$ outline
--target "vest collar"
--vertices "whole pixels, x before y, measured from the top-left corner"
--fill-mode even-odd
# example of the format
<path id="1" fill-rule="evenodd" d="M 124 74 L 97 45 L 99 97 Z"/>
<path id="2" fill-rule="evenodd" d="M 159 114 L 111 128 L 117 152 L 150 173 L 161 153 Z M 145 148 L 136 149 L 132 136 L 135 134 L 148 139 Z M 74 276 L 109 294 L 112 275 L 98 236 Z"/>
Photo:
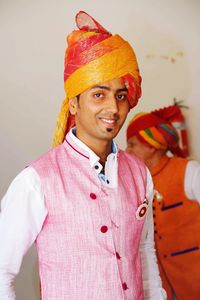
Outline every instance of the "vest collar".
<path id="1" fill-rule="evenodd" d="M 70 148 L 71 148 L 72 152 L 73 152 L 73 151 L 79 155 L 84 159 L 84 158 L 89 160 L 89 156 L 88 152 L 80 147 L 81 146 L 77 144 L 74 140 L 70 134 L 71 133 L 68 133 L 65 138 L 64 143 L 63 143 L 65 147 Z"/>

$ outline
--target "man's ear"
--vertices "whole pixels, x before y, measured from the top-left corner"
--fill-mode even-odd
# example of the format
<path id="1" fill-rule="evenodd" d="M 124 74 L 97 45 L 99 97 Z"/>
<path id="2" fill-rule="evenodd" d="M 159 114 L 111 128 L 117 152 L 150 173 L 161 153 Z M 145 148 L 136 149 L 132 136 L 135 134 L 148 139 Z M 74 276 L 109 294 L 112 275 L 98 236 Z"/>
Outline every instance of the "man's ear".
<path id="1" fill-rule="evenodd" d="M 69 110 L 71 114 L 71 115 L 75 115 L 77 111 L 78 102 L 77 97 L 75 97 L 70 99 L 69 100 Z"/>

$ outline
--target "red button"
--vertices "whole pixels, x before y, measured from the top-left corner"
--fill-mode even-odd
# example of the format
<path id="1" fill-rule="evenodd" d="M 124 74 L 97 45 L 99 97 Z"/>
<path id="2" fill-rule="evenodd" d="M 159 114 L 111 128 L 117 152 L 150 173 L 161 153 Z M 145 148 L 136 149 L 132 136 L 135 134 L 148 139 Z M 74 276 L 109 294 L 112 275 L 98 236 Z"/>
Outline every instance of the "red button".
<path id="1" fill-rule="evenodd" d="M 121 258 L 118 252 L 116 252 L 116 255 L 117 259 L 121 259 Z"/>
<path id="2" fill-rule="evenodd" d="M 90 198 L 94 200 L 95 198 L 96 200 L 96 194 L 92 193 L 90 193 Z"/>
<path id="3" fill-rule="evenodd" d="M 127 290 L 128 288 L 126 283 L 125 281 L 122 285 L 123 290 Z"/>
<path id="4" fill-rule="evenodd" d="M 106 226 L 102 226 L 101 228 L 101 232 L 104 233 L 106 233 L 108 231 L 108 227 Z"/>

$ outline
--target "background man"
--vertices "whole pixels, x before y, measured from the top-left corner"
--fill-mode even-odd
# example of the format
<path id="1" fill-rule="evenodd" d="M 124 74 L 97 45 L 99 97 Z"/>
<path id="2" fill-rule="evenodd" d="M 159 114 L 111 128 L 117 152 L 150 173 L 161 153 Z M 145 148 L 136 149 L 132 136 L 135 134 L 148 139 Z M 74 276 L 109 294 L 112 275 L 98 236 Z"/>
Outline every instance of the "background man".
<path id="1" fill-rule="evenodd" d="M 191 299 L 198 300 L 200 295 L 200 253 L 199 249 L 200 239 L 199 233 L 200 227 L 200 208 L 199 204 L 200 200 L 200 166 L 197 162 L 181 157 L 187 154 L 187 148 L 182 115 L 179 106 L 170 106 L 165 108 L 148 113 L 138 113 L 130 122 L 127 129 L 127 152 L 142 159 L 146 164 L 150 170 L 155 188 L 153 206 L 153 211 L 156 247 L 161 277 L 169 300 L 173 298 L 184 300 Z M 172 157 L 166 156 L 169 149 L 175 155 Z M 173 125 L 174 124 L 183 130 L 178 132 Z"/>
<path id="2" fill-rule="evenodd" d="M 2 202 L 2 211 L 0 217 L 0 237 L 1 241 L 0 256 L 0 299 L 14 299 L 14 293 L 11 287 L 12 280 L 19 270 L 23 256 L 31 245 L 36 242 L 38 253 L 41 288 L 41 297 L 46 300 L 55 299 L 61 300 L 68 299 L 104 299 L 115 300 L 127 299 L 134 300 L 150 299 L 154 300 L 165 299 L 165 293 L 162 288 L 157 266 L 154 248 L 152 214 L 150 202 L 152 197 L 152 182 L 149 174 L 143 163 L 120 150 L 113 141 L 123 124 L 130 109 L 136 105 L 141 93 L 141 80 L 135 55 L 129 44 L 117 35 L 113 36 L 85 12 L 79 12 L 76 17 L 78 30 L 69 35 L 65 61 L 65 70 L 64 75 L 66 95 L 58 120 L 54 140 L 54 149 L 43 155 L 18 175 L 11 185 Z"/>

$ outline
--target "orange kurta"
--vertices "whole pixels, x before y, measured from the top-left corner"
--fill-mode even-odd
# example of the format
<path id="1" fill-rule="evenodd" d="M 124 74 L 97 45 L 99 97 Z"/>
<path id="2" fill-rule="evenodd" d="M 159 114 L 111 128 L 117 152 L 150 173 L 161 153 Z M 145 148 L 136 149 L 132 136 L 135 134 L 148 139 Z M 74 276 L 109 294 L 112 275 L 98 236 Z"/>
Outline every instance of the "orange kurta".
<path id="1" fill-rule="evenodd" d="M 168 300 L 172 299 L 171 290 L 173 289 L 178 300 L 200 300 L 200 205 L 195 201 L 188 199 L 184 191 L 184 179 L 186 167 L 188 160 L 176 157 L 171 158 L 164 156 L 158 164 L 151 171 L 156 192 L 155 193 L 153 208 L 154 214 L 155 237 L 156 247 L 159 262 L 159 266 L 164 287 L 168 294 Z"/>

